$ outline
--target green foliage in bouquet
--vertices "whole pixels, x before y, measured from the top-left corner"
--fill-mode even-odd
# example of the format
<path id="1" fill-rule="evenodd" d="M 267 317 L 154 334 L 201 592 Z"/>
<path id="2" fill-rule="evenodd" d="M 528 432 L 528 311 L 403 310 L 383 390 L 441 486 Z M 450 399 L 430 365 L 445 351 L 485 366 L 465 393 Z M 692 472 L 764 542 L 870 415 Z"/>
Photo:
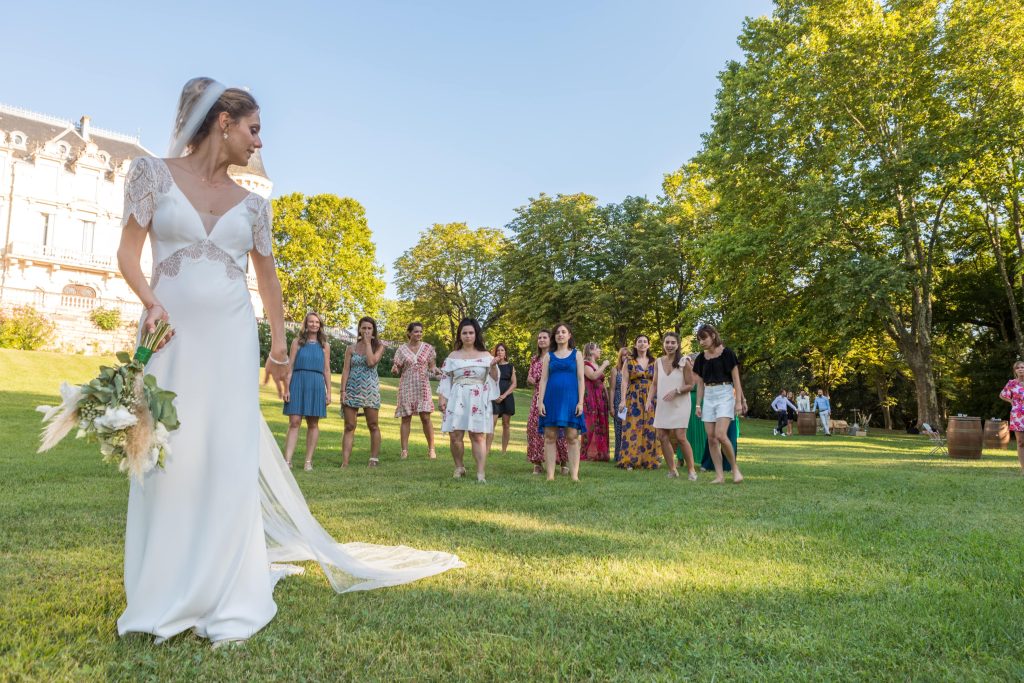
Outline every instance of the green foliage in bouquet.
<path id="1" fill-rule="evenodd" d="M 123 351 L 116 356 L 122 364 L 116 367 L 101 366 L 98 376 L 86 384 L 73 386 L 65 382 L 61 387 L 63 401 L 61 406 L 41 406 L 37 409 L 44 414 L 44 430 L 40 452 L 50 449 L 77 426 L 77 436 L 99 444 L 103 461 L 118 465 L 121 470 L 139 479 L 156 466 L 163 467 L 169 448 L 169 433 L 180 426 L 174 402 L 176 393 L 159 388 L 153 375 L 145 375 L 145 365 L 161 342 L 171 334 L 171 328 L 165 321 L 158 321 L 154 331 L 143 336 L 141 344 L 133 357 Z"/>

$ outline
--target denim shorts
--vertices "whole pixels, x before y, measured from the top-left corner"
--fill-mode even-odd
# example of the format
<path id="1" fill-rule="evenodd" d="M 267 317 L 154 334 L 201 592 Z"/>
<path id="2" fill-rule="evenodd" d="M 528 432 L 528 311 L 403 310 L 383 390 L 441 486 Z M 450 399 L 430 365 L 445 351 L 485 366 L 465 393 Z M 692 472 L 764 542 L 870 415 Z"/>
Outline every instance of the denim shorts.
<path id="1" fill-rule="evenodd" d="M 735 401 L 734 388 L 731 383 L 706 387 L 704 393 L 701 420 L 706 423 L 715 422 L 721 418 L 735 419 Z"/>

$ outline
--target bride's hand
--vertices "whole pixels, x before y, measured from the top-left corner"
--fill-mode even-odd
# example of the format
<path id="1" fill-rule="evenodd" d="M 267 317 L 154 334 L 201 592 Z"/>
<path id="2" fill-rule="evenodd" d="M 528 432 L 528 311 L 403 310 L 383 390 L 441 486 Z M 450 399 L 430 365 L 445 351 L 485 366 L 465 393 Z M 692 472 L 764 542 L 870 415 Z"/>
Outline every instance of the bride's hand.
<path id="1" fill-rule="evenodd" d="M 286 350 L 281 348 L 272 348 L 268 356 L 265 369 L 269 376 L 274 380 L 277 391 L 280 398 L 284 399 L 288 388 L 287 380 L 289 372 L 289 363 L 284 361 L 290 360 Z"/>
<path id="2" fill-rule="evenodd" d="M 155 326 L 158 321 L 162 320 L 169 323 L 169 314 L 160 303 L 154 303 L 149 309 L 143 327 L 147 334 L 155 331 Z M 174 335 L 173 327 L 171 332 L 161 341 L 153 351 L 155 352 L 167 344 Z"/>

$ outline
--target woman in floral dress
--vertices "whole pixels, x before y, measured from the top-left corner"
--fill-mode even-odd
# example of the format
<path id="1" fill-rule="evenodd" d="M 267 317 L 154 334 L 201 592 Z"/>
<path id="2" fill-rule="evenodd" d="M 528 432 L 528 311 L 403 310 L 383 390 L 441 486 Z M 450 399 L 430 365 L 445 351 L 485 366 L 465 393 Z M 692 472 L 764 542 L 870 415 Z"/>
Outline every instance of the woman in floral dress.
<path id="1" fill-rule="evenodd" d="M 623 422 L 621 456 L 617 466 L 630 470 L 637 468 L 655 469 L 661 464 L 661 458 L 657 450 L 656 430 L 653 425 L 654 419 L 654 410 L 647 409 L 647 399 L 655 367 L 649 355 L 650 342 L 646 335 L 641 335 L 636 338 L 631 356 L 627 360 L 623 371 L 624 393 L 619 406 L 620 410 L 625 406 L 626 414 Z"/>
<path id="2" fill-rule="evenodd" d="M 605 372 L 609 364 L 607 360 L 599 365 L 601 350 L 595 342 L 585 344 L 584 351 L 585 396 L 584 414 L 586 421 L 586 431 L 582 436 L 581 459 L 586 460 L 607 462 L 609 458 L 608 417 L 609 412 L 605 382 Z"/>
<path id="3" fill-rule="evenodd" d="M 544 439 L 539 430 L 539 411 L 537 403 L 538 390 L 542 372 L 542 363 L 544 355 L 550 350 L 551 340 L 550 330 L 542 329 L 537 333 L 537 354 L 532 358 L 527 375 L 527 383 L 534 388 L 527 426 L 527 457 L 529 462 L 533 464 L 533 474 L 541 474 L 544 463 Z M 563 474 L 568 474 L 567 460 L 568 458 L 567 445 L 563 435 L 557 441 L 557 462 Z"/>
<path id="4" fill-rule="evenodd" d="M 1014 432 L 1017 446 L 1017 456 L 1023 474 L 1024 472 L 1024 361 L 1018 360 L 1013 365 L 1014 378 L 1009 381 L 1000 393 L 1000 397 L 1011 404 L 1009 427 L 1010 431 Z"/>
<path id="5" fill-rule="evenodd" d="M 466 469 L 463 465 L 464 449 L 464 436 L 468 432 L 477 469 L 477 481 L 486 484 L 485 473 L 487 450 L 486 437 L 494 429 L 492 401 L 499 396 L 497 360 L 487 351 L 479 323 L 475 319 L 467 318 L 460 322 L 453 351 L 446 359 L 441 368 L 442 377 L 438 390 L 443 415 L 442 432 L 450 434 L 451 451 L 455 465 L 454 478 L 459 479 L 466 475 Z"/>
<path id="6" fill-rule="evenodd" d="M 401 418 L 400 436 L 401 442 L 401 459 L 407 459 L 412 419 L 413 415 L 419 415 L 429 451 L 429 459 L 436 459 L 433 428 L 431 417 L 434 407 L 430 378 L 437 374 L 435 349 L 429 344 L 422 341 L 423 335 L 423 324 L 415 321 L 407 326 L 407 343 L 401 346 L 395 355 L 391 374 L 400 376 L 395 417 Z"/>

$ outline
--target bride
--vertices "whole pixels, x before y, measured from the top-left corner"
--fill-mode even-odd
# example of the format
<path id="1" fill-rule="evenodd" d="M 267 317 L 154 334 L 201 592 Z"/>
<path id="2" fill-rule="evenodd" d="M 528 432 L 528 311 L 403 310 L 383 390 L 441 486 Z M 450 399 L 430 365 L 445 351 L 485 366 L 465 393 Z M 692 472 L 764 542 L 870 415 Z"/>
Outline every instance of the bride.
<path id="1" fill-rule="evenodd" d="M 273 337 L 267 368 L 281 392 L 288 364 L 281 292 L 271 248 L 271 207 L 268 201 L 237 186 L 226 173 L 229 165 L 244 166 L 261 145 L 259 105 L 247 91 L 224 86 L 209 78 L 190 79 L 182 91 L 168 159 L 144 157 L 133 160 L 126 181 L 122 236 L 117 256 L 121 273 L 147 309 L 140 325 L 150 330 L 159 319 L 171 321 L 176 333 L 146 366 L 161 387 L 175 392 L 181 428 L 172 433 L 166 469 L 150 471 L 142 483 L 132 480 L 128 502 L 124 576 L 127 606 L 118 621 L 118 633 L 141 632 L 155 635 L 159 643 L 189 628 L 216 644 L 247 639 L 268 623 L 278 610 L 271 594 L 277 579 L 302 569 L 272 562 L 318 560 L 335 591 L 365 590 L 409 582 L 464 565 L 453 554 L 357 543 L 337 544 L 313 518 L 260 411 L 258 396 L 258 347 L 255 317 L 246 283 L 246 258 L 251 259 Z M 150 239 L 154 266 L 148 283 L 139 264 L 146 236 Z"/>

